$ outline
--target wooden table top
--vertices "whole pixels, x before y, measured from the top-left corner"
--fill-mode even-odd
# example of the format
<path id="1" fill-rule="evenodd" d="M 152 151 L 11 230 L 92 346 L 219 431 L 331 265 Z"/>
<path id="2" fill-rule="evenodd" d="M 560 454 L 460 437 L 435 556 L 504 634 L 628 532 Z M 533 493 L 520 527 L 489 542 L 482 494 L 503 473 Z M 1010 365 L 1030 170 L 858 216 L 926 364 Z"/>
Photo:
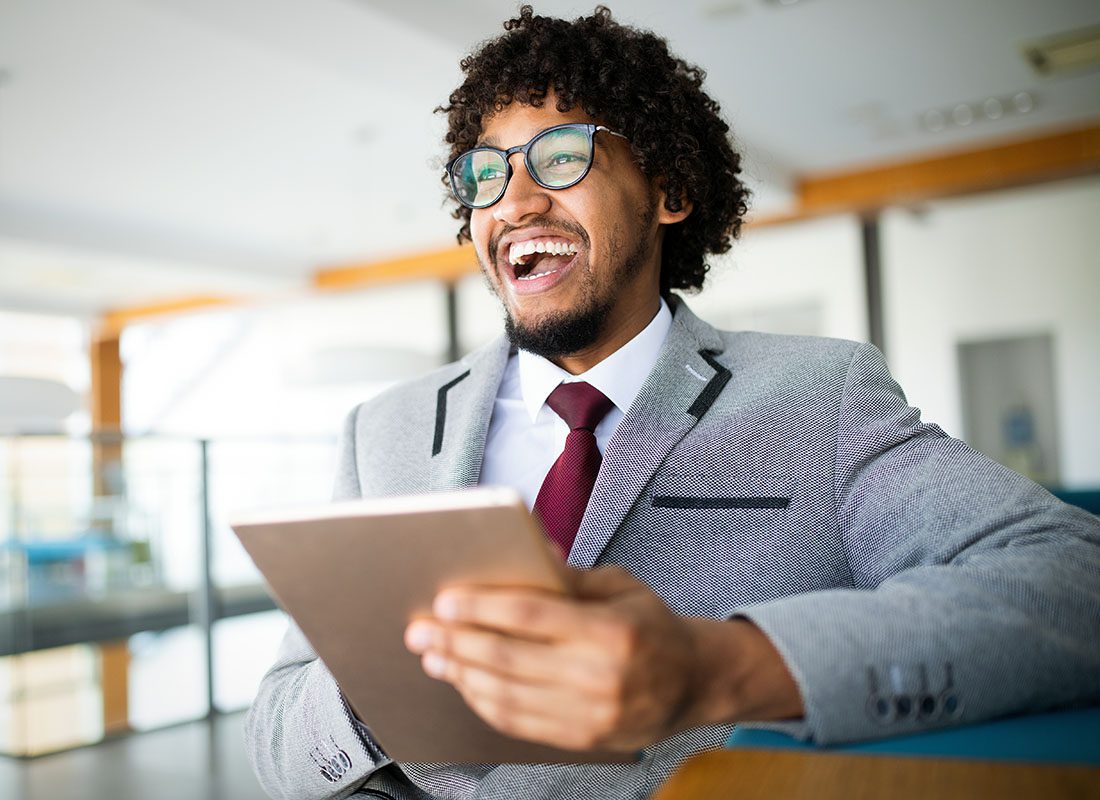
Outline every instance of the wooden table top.
<path id="1" fill-rule="evenodd" d="M 905 799 L 968 800 L 987 798 L 1019 800 L 1100 799 L 1100 768 L 915 756 L 859 755 L 745 748 L 711 751 L 688 760 L 654 796 L 653 800 L 717 800 L 728 797 L 738 800 L 854 800 Z"/>

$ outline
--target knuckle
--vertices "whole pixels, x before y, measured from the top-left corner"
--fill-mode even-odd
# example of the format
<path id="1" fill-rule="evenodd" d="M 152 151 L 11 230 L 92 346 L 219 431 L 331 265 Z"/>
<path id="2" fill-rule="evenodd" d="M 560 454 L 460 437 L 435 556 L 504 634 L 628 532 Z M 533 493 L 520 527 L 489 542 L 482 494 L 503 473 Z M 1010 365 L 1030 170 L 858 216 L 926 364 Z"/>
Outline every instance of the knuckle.
<path id="1" fill-rule="evenodd" d="M 449 655 L 455 652 L 455 636 L 453 630 L 447 626 L 442 626 L 437 629 L 434 636 L 434 645 L 441 653 Z"/>
<path id="2" fill-rule="evenodd" d="M 482 670 L 470 671 L 470 678 L 466 683 L 470 690 L 481 696 L 492 698 L 498 694 L 496 683 L 492 674 Z"/>
<path id="3" fill-rule="evenodd" d="M 479 695 L 483 697 L 485 701 L 500 709 L 510 709 L 516 706 L 515 691 L 510 683 L 499 676 L 489 672 L 481 670 L 476 688 Z"/>
<path id="4" fill-rule="evenodd" d="M 595 693 L 602 698 L 612 699 L 617 698 L 622 694 L 623 686 L 623 679 L 619 671 L 614 665 L 609 664 L 591 676 L 591 684 Z"/>
<path id="5" fill-rule="evenodd" d="M 617 619 L 609 622 L 607 626 L 606 639 L 610 645 L 608 651 L 618 664 L 628 662 L 638 648 L 639 636 L 636 626 L 626 621 Z"/>
<path id="6" fill-rule="evenodd" d="M 593 705 L 591 715 L 592 731 L 602 737 L 616 730 L 622 717 L 622 710 L 620 704 L 608 702 Z"/>
<path id="7" fill-rule="evenodd" d="M 525 598 L 519 598 L 514 601 L 512 610 L 515 623 L 519 626 L 524 627 L 535 627 L 544 616 L 542 605 L 531 599 Z"/>
<path id="8" fill-rule="evenodd" d="M 506 671 L 512 668 L 515 664 L 516 659 L 513 650 L 505 639 L 498 637 L 491 637 L 486 644 L 486 658 L 495 668 Z"/>
<path id="9" fill-rule="evenodd" d="M 515 717 L 513 709 L 495 697 L 482 699 L 483 717 L 495 727 L 502 731 L 509 732 L 513 730 L 515 725 Z"/>
<path id="10" fill-rule="evenodd" d="M 583 750 L 590 750 L 598 748 L 603 742 L 602 734 L 593 729 L 580 729 L 575 731 L 575 735 L 571 744 L 574 749 Z"/>
<path id="11" fill-rule="evenodd" d="M 466 682 L 468 678 L 467 672 L 462 665 L 451 659 L 447 659 L 443 665 L 443 672 L 442 677 L 449 682 L 455 684 L 461 684 Z"/>

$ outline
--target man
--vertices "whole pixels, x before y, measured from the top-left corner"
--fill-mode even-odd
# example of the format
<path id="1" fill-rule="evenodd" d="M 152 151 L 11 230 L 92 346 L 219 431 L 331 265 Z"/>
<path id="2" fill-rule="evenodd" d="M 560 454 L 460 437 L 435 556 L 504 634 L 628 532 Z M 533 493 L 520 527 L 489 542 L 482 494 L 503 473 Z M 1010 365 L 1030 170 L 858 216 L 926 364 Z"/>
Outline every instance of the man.
<path id="1" fill-rule="evenodd" d="M 918 419 L 872 346 L 834 340 L 719 332 L 697 319 L 671 290 L 701 287 L 707 255 L 727 250 L 746 208 L 738 161 L 700 72 L 670 55 L 663 39 L 616 24 L 605 9 L 571 23 L 534 16 L 526 6 L 501 35 L 462 63 L 467 79 L 450 98 L 448 182 L 488 283 L 504 305 L 508 338 L 363 405 L 348 418 L 337 497 L 376 496 L 499 483 L 519 488 L 568 558 L 575 597 L 560 598 L 522 591 L 453 590 L 437 598 L 434 618 L 411 625 L 405 639 L 430 675 L 454 684 L 474 710 L 501 732 L 562 747 L 645 751 L 632 765 L 437 765 L 392 763 L 348 708 L 330 675 L 293 625 L 259 693 L 248 723 L 252 757 L 262 784 L 274 797 L 317 798 L 348 796 L 534 798 L 647 796 L 686 755 L 721 744 L 736 721 L 769 721 L 822 743 L 889 735 L 1100 698 L 1100 523 Z"/>

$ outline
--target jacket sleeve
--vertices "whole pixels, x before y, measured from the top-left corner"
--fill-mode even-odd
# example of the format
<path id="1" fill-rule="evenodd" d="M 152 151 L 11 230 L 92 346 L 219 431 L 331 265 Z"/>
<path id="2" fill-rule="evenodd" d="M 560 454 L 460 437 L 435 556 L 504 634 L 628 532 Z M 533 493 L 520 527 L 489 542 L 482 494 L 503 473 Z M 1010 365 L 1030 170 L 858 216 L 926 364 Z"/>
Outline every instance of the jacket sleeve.
<path id="1" fill-rule="evenodd" d="M 296 625 L 291 621 L 273 666 L 265 674 L 246 720 L 246 742 L 250 760 L 263 789 L 272 797 L 281 800 L 337 800 L 361 790 L 367 795 L 398 797 L 470 796 L 493 765 L 463 764 L 395 764 L 374 740 L 366 724 L 355 717 L 336 682 Z M 357 464 L 357 427 L 362 405 L 349 414 L 342 434 L 333 496 L 336 501 L 362 497 Z"/>
<path id="2" fill-rule="evenodd" d="M 863 345 L 851 360 L 839 412 L 834 485 L 835 512 L 854 587 L 793 596 L 737 610 L 770 636 L 801 689 L 806 714 L 803 726 L 791 730 L 824 743 L 881 737 L 1100 700 L 1100 519 L 1059 501 L 1042 488 L 920 419 L 918 410 L 909 406 L 876 347 Z"/>
<path id="3" fill-rule="evenodd" d="M 273 798 L 303 800 L 326 800 L 346 797 L 358 789 L 370 775 L 390 762 L 370 737 L 365 727 L 355 719 L 333 678 L 296 625 L 291 622 L 282 642 L 275 662 L 263 678 L 246 720 L 246 744 L 252 766 L 264 790 Z M 348 499 L 359 496 L 355 465 L 355 421 L 358 409 L 349 414 L 343 433 L 334 495 L 336 499 Z"/>

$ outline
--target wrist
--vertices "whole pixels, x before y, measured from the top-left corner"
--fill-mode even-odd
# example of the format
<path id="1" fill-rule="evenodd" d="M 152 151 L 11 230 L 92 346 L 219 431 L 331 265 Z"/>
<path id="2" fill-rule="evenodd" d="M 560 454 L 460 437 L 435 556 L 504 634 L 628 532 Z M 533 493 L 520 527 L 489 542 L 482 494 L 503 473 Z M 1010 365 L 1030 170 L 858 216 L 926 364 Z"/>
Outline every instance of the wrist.
<path id="1" fill-rule="evenodd" d="M 688 620 L 694 643 L 691 700 L 681 722 L 683 727 L 719 724 L 750 720 L 772 720 L 798 718 L 803 714 L 800 692 L 782 658 L 765 634 L 751 622 L 743 619 L 721 620 L 693 618 Z"/>

